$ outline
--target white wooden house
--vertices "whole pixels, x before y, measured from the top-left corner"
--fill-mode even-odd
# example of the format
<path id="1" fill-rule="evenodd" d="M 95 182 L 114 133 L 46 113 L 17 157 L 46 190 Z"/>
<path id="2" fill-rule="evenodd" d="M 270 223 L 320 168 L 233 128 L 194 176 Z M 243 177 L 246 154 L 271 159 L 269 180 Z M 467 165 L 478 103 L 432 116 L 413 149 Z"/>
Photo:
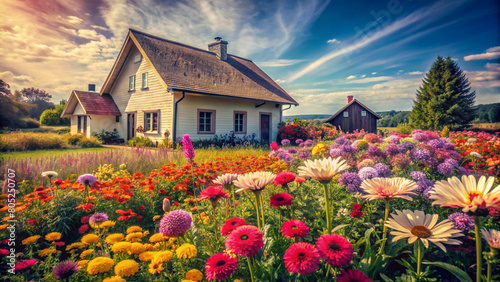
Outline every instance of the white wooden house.
<path id="1" fill-rule="evenodd" d="M 117 130 L 122 138 L 127 140 L 141 134 L 155 141 L 162 140 L 164 132 L 169 131 L 171 139 L 178 140 L 184 134 L 189 134 L 193 140 L 212 138 L 216 134 L 226 134 L 233 131 L 237 136 L 256 134 L 257 138 L 265 142 L 273 141 L 277 138 L 278 123 L 281 122 L 283 106 L 299 105 L 294 99 L 251 61 L 231 54 L 227 54 L 227 42 L 217 38 L 215 42 L 208 45 L 208 51 L 182 44 L 130 29 L 122 48 L 112 69 L 99 93 L 84 91 L 73 91 L 62 113 L 61 117 L 71 117 L 71 133 L 83 133 L 90 137 L 92 132 L 110 131 Z M 136 131 L 141 125 L 143 133 Z"/>

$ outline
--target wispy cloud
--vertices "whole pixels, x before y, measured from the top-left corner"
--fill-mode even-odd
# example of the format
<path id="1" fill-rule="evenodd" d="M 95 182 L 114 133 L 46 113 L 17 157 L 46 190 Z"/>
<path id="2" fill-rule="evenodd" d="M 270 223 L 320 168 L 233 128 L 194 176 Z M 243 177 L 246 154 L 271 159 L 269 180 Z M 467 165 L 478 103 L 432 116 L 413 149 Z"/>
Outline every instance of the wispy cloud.
<path id="1" fill-rule="evenodd" d="M 490 60 L 495 59 L 500 57 L 500 46 L 496 46 L 498 47 L 493 47 L 486 50 L 484 53 L 480 54 L 476 54 L 465 56 L 464 59 L 465 61 L 478 60 Z"/>
<path id="2" fill-rule="evenodd" d="M 374 82 L 390 80 L 394 78 L 390 76 L 381 76 L 377 77 L 371 77 L 354 80 L 351 80 L 346 83 L 351 84 L 368 83 Z"/>
<path id="3" fill-rule="evenodd" d="M 256 64 L 262 67 L 282 67 L 294 65 L 298 63 L 305 61 L 303 60 L 299 60 L 281 59 L 277 59 L 275 60 L 264 62 L 256 62 Z"/>
<path id="4" fill-rule="evenodd" d="M 329 44 L 337 43 L 341 43 L 341 41 L 337 39 L 334 38 L 329 40 L 326 42 Z"/>
<path id="5" fill-rule="evenodd" d="M 408 73 L 410 75 L 420 75 L 424 73 L 420 71 L 413 71 Z"/>
<path id="6" fill-rule="evenodd" d="M 355 75 L 351 75 L 349 76 L 345 79 L 350 80 L 356 78 L 356 76 Z"/>

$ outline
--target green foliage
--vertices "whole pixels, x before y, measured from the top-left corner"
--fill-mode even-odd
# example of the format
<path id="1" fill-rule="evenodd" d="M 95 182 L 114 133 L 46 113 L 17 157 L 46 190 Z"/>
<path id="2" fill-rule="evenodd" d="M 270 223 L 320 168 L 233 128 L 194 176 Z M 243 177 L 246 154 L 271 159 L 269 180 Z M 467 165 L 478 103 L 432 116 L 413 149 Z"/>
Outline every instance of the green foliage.
<path id="1" fill-rule="evenodd" d="M 417 98 L 410 116 L 410 127 L 426 130 L 437 130 L 441 129 L 446 125 L 454 130 L 467 128 L 474 118 L 474 110 L 473 106 L 475 98 L 475 91 L 471 91 L 470 85 L 464 73 L 453 60 L 449 57 L 445 59 L 439 56 L 434 63 L 424 79 L 424 83 L 417 92 Z"/>
<path id="2" fill-rule="evenodd" d="M 150 139 L 146 137 L 140 137 L 136 136 L 129 140 L 128 140 L 127 144 L 130 146 L 135 147 L 155 147 L 155 146 L 151 139 Z"/>
<path id="3" fill-rule="evenodd" d="M 29 118 L 30 108 L 33 106 L 28 103 L 18 101 L 11 96 L 0 96 L 0 127 L 22 128 L 26 128 L 26 119 Z"/>
<path id="4" fill-rule="evenodd" d="M 33 150 L 54 149 L 58 149 L 66 147 L 66 143 L 63 137 L 57 134 L 51 133 L 27 133 L 20 132 L 16 133 L 4 134 L 0 135 L 1 142 L 0 143 L 0 151 L 20 151 Z"/>
<path id="5" fill-rule="evenodd" d="M 66 134 L 65 136 L 64 134 L 64 138 L 69 145 L 77 145 L 79 141 L 85 137 L 84 135 L 80 134 Z"/>
<path id="6" fill-rule="evenodd" d="M 98 137 L 96 138 L 100 139 L 98 140 L 105 144 L 110 144 L 117 143 L 118 139 L 120 139 L 120 137 L 118 131 L 117 132 L 116 129 L 113 131 L 104 131 L 103 129 L 101 133 L 92 132 L 92 136 Z"/>
<path id="7" fill-rule="evenodd" d="M 474 122 L 481 123 L 496 123 L 500 122 L 500 103 L 492 103 L 494 104 L 479 105 L 475 107 L 477 113 L 480 113 L 477 117 L 474 121 Z"/>
<path id="8" fill-rule="evenodd" d="M 382 119 L 377 120 L 377 126 L 380 127 L 395 127 L 402 123 L 408 123 L 409 121 L 410 111 L 395 111 L 393 110 L 389 112 L 384 112 L 383 116 L 379 114 L 382 118 Z"/>
<path id="9" fill-rule="evenodd" d="M 412 127 L 405 123 L 401 123 L 403 124 L 398 124 L 396 129 L 395 132 L 399 134 L 405 134 L 410 135 L 412 131 Z"/>
<path id="10" fill-rule="evenodd" d="M 81 134 L 65 134 L 64 137 L 65 141 L 70 145 L 75 146 L 77 146 L 81 148 L 85 148 L 100 147 L 101 143 L 101 141 L 95 137 L 88 138 L 85 136 Z"/>
<path id="11" fill-rule="evenodd" d="M 442 131 L 441 136 L 442 137 L 447 137 L 445 138 L 449 137 L 449 133 L 450 131 L 448 127 L 446 126 L 445 125 Z"/>
<path id="12" fill-rule="evenodd" d="M 235 135 L 233 131 L 232 133 L 221 135 L 214 135 L 214 137 L 209 139 L 195 140 L 192 141 L 193 147 L 197 149 L 202 148 L 227 148 L 241 146 L 247 147 L 246 146 L 260 147 L 260 141 L 256 139 L 256 135 L 254 134 L 240 137 Z"/>
<path id="13" fill-rule="evenodd" d="M 54 109 L 48 109 L 44 111 L 40 117 L 40 124 L 45 125 L 53 126 L 60 125 L 70 125 L 71 121 L 69 117 L 63 118 L 60 117 L 65 105 L 61 104 Z"/>

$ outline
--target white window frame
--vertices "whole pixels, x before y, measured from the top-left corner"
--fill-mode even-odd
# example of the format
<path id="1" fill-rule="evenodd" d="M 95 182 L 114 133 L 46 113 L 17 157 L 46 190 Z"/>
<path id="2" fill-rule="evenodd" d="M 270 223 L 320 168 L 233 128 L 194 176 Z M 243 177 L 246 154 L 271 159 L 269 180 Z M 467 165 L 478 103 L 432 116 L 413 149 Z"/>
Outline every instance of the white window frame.
<path id="1" fill-rule="evenodd" d="M 348 111 L 344 111 L 343 114 L 344 117 L 348 117 L 349 115 L 348 116 Z"/>
<path id="2" fill-rule="evenodd" d="M 135 89 L 135 75 L 131 75 L 130 77 L 129 75 L 129 91 L 134 91 Z"/>
<path id="3" fill-rule="evenodd" d="M 361 116 L 364 117 L 367 115 L 366 111 L 361 111 Z"/>
<path id="4" fill-rule="evenodd" d="M 142 89 L 144 89 L 148 88 L 148 72 L 144 72 L 143 74 L 142 72 L 142 78 L 141 76 L 142 82 Z"/>
<path id="5" fill-rule="evenodd" d="M 158 110 L 156 111 L 152 111 L 144 112 L 144 133 L 157 133 L 159 132 L 160 124 L 160 111 Z M 154 128 L 154 115 L 156 115 L 156 130 L 152 129 Z"/>
<path id="6" fill-rule="evenodd" d="M 233 124 L 233 129 L 235 134 L 246 134 L 247 132 L 247 112 L 245 111 L 234 111 Z M 237 115 L 242 115 L 241 131 L 238 131 L 237 128 L 238 124 L 237 123 Z"/>

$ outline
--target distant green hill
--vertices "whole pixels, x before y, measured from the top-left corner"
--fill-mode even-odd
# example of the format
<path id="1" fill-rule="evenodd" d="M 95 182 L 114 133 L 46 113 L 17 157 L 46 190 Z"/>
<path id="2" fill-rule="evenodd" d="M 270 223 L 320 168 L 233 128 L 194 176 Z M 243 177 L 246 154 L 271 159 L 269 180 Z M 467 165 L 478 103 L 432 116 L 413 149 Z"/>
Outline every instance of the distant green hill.
<path id="1" fill-rule="evenodd" d="M 288 118 L 292 122 L 294 118 L 298 118 L 302 120 L 306 120 L 323 119 L 327 119 L 332 115 L 318 114 L 316 115 L 299 115 L 283 116 L 283 121 L 287 121 Z"/>
<path id="2" fill-rule="evenodd" d="M 500 103 L 491 103 L 493 104 L 477 105 L 476 108 L 476 119 L 472 122 L 481 123 L 495 123 L 500 122 Z"/>

